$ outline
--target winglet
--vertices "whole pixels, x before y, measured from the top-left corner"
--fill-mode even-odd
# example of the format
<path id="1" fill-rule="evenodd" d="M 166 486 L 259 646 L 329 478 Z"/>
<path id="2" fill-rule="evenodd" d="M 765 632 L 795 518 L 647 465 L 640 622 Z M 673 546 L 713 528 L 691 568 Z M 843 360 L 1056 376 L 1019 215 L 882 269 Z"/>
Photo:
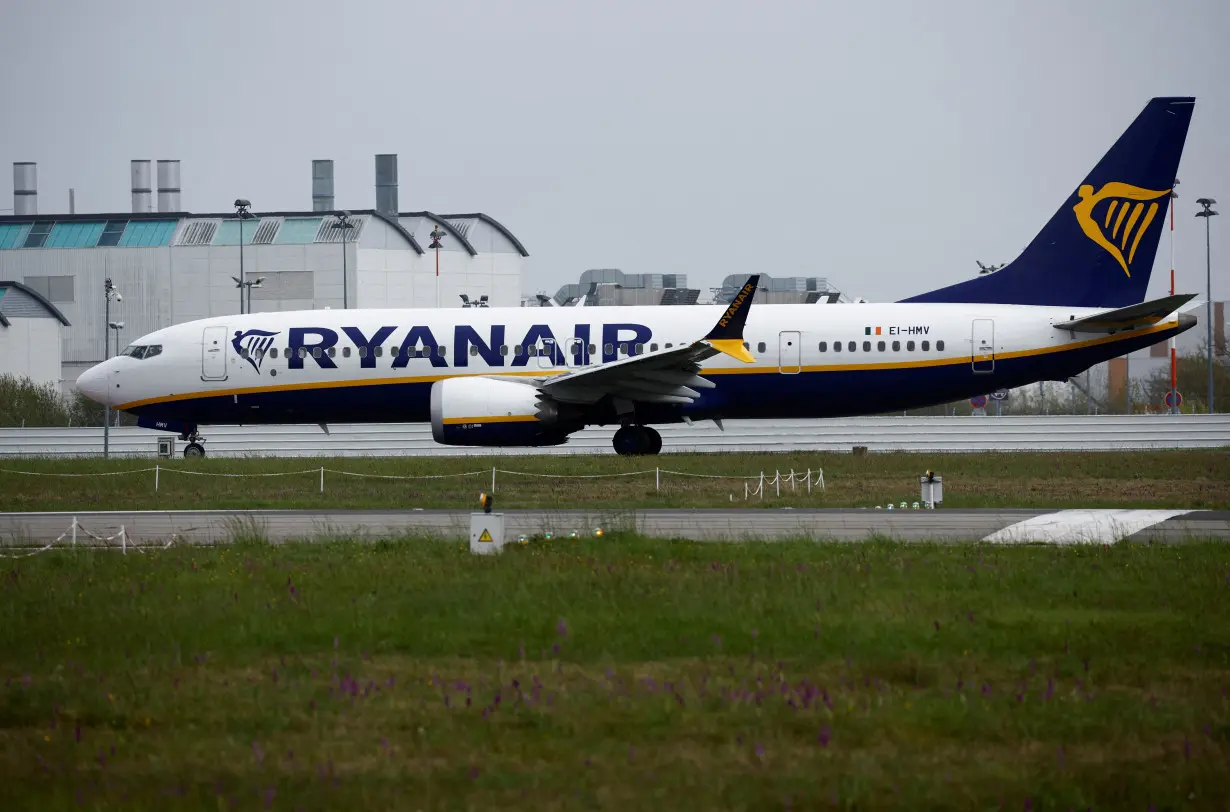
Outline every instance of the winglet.
<path id="1" fill-rule="evenodd" d="M 743 345 L 743 331 L 754 295 L 758 285 L 759 274 L 751 276 L 735 296 L 726 310 L 704 340 L 715 349 L 745 363 L 754 363 L 755 359 Z"/>

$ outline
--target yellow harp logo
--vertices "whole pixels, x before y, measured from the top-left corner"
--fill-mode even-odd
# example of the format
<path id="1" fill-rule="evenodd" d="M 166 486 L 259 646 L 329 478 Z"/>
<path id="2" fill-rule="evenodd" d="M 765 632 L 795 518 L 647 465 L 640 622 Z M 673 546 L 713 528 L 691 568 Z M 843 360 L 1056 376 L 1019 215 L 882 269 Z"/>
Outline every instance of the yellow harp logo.
<path id="1" fill-rule="evenodd" d="M 1154 191 L 1118 182 L 1105 183 L 1095 194 L 1092 185 L 1080 185 L 1077 195 L 1082 199 L 1072 208 L 1084 234 L 1115 258 L 1130 279 L 1130 267 L 1140 241 L 1157 214 L 1160 205 L 1157 200 L 1168 195 L 1170 190 Z M 1099 224 L 1096 219 L 1095 208 L 1105 201 L 1109 201 Z"/>

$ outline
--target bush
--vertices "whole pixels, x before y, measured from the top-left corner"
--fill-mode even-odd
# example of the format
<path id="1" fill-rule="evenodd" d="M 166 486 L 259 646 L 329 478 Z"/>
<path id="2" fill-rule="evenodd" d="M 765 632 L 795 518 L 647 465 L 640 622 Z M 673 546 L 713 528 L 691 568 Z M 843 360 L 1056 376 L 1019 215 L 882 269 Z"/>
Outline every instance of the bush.
<path id="1" fill-rule="evenodd" d="M 69 396 L 63 395 L 55 384 L 38 384 L 28 377 L 18 377 L 8 374 L 0 375 L 0 427 L 45 427 L 102 426 L 104 419 L 105 408 L 76 392 Z M 123 413 L 113 413 L 113 422 L 120 415 L 119 425 L 135 425 L 135 419 Z"/>

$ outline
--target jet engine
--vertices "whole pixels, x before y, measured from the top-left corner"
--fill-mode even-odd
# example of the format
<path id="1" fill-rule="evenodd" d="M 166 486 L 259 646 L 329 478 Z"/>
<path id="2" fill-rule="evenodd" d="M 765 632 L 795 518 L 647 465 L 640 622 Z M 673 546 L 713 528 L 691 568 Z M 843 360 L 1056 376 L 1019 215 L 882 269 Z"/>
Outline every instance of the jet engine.
<path id="1" fill-rule="evenodd" d="M 577 409 L 556 402 L 531 384 L 512 380 L 481 377 L 454 377 L 435 382 L 431 388 L 430 411 L 433 438 L 440 444 L 467 446 L 534 446 L 557 445 L 566 441 L 568 434 L 584 427 Z"/>

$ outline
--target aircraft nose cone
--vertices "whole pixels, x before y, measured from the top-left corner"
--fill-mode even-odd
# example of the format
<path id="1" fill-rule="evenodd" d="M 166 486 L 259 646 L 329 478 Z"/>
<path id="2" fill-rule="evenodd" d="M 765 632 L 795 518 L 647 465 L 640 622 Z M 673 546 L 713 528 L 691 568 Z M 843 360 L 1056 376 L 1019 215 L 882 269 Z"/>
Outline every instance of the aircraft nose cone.
<path id="1" fill-rule="evenodd" d="M 79 376 L 76 382 L 76 389 L 91 400 L 104 405 L 109 405 L 108 399 L 109 395 L 107 384 L 109 377 L 109 364 L 103 363 L 88 369 Z"/>

